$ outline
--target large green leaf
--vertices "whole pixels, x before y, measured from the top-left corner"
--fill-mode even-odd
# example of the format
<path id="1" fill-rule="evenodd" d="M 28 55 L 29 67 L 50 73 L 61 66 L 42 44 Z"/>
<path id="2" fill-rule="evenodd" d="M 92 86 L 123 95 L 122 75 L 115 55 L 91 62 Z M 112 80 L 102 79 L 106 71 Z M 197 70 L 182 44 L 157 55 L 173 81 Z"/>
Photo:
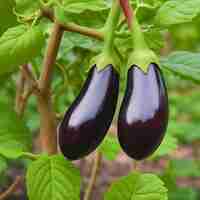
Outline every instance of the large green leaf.
<path id="1" fill-rule="evenodd" d="M 10 27 L 15 26 L 17 22 L 16 17 L 13 13 L 13 9 L 15 5 L 15 0 L 2 0 L 0 3 L 0 35 Z"/>
<path id="2" fill-rule="evenodd" d="M 158 200 L 167 200 L 167 190 L 164 186 L 164 183 L 156 176 L 152 174 L 141 174 L 136 172 L 131 174 L 126 177 L 121 178 L 120 180 L 112 184 L 110 188 L 106 193 L 104 199 L 107 200 Z"/>
<path id="3" fill-rule="evenodd" d="M 62 200 L 67 199 L 74 200 L 80 200 L 80 174 L 78 170 L 68 161 L 61 155 L 51 156 L 52 157 L 42 156 L 39 160 L 35 161 L 29 166 L 27 174 L 26 179 L 28 194 L 30 200 Z"/>
<path id="4" fill-rule="evenodd" d="M 162 66 L 168 70 L 181 77 L 185 79 L 188 79 L 198 83 L 200 83 L 200 53 L 195 53 L 184 51 L 177 51 L 179 52 L 174 52 L 168 56 L 162 59 L 161 62 Z"/>
<path id="5" fill-rule="evenodd" d="M 27 28 L 27 26 L 21 26 L 23 25 L 8 29 L 9 30 L 5 32 L 0 39 L 0 75 L 10 72 L 14 71 L 18 66 L 26 63 L 35 57 L 40 53 L 45 40 L 43 34 L 39 26 Z"/>
<path id="6" fill-rule="evenodd" d="M 171 1 L 166 1 L 157 12 L 156 21 L 159 25 L 167 26 L 175 24 L 186 23 L 184 22 L 189 22 L 195 17 L 199 14 L 200 10 L 200 0 L 169 0 Z"/>
<path id="7" fill-rule="evenodd" d="M 22 120 L 18 118 L 17 114 L 12 110 L 11 105 L 3 103 L 0 103 L 0 111 L 1 115 L 0 124 L 0 154 L 8 158 L 17 158 L 23 151 L 27 151 L 30 148 L 31 144 L 31 139 L 29 130 L 25 125 L 25 124 Z"/>

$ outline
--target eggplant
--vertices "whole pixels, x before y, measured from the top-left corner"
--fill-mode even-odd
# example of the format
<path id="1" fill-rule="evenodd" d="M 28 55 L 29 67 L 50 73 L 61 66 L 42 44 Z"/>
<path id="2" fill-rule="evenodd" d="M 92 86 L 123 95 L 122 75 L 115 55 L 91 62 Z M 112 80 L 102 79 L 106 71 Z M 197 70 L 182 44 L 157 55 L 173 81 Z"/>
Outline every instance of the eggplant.
<path id="1" fill-rule="evenodd" d="M 168 123 L 169 112 L 168 103 L 168 96 L 166 87 L 164 79 L 161 71 L 157 64 L 149 64 L 147 73 L 146 73 L 136 65 L 131 66 L 128 72 L 128 77 L 126 89 L 125 94 L 120 110 L 118 121 L 118 136 L 119 142 L 122 148 L 127 155 L 132 158 L 136 160 L 141 160 L 149 156 L 158 148 L 162 141 L 165 134 Z"/>
<path id="2" fill-rule="evenodd" d="M 89 71 L 88 76 L 80 93 L 68 110 L 65 115 L 63 120 L 60 125 L 58 131 L 58 140 L 61 151 L 67 159 L 72 160 L 76 160 L 81 158 L 89 154 L 96 149 L 98 145 L 102 142 L 112 122 L 116 108 L 119 90 L 119 77 L 118 73 L 112 65 L 108 65 L 103 69 L 99 70 L 95 64 Z"/>

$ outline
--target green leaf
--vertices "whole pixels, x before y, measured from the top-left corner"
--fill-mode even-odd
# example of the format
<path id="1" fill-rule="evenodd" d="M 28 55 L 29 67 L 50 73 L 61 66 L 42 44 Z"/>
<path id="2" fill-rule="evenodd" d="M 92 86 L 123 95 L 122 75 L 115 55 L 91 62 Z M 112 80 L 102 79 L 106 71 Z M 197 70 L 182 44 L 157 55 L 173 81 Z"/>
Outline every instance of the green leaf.
<path id="1" fill-rule="evenodd" d="M 40 9 L 41 5 L 39 0 L 15 0 L 16 2 L 16 11 L 21 14 L 26 15 L 27 17 L 32 15 L 35 12 Z"/>
<path id="2" fill-rule="evenodd" d="M 134 173 L 122 178 L 118 181 L 112 184 L 108 191 L 106 192 L 104 200 L 156 200 L 167 200 L 167 190 L 164 186 L 164 183 L 156 176 L 152 174 L 147 174 Z"/>
<path id="3" fill-rule="evenodd" d="M 8 104 L 2 103 L 0 103 L 0 111 L 2 118 L 1 116 L 0 123 L 0 154 L 7 158 L 14 159 L 18 158 L 24 150 L 25 151 L 26 151 L 30 149 L 31 143 L 30 133 L 28 128 L 27 128 L 22 120 L 18 118 L 17 114 L 12 110 L 12 106 Z"/>
<path id="4" fill-rule="evenodd" d="M 94 1 L 88 0 L 81 0 L 77 1 L 71 0 L 64 0 L 62 5 L 65 11 L 72 13 L 76 13 L 78 14 L 88 10 L 93 11 L 99 11 L 107 9 L 108 7 L 105 1 L 99 0 L 92 0 Z"/>
<path id="5" fill-rule="evenodd" d="M 198 194 L 198 190 L 197 192 L 194 188 L 188 188 L 190 187 L 185 188 L 186 187 L 182 188 L 175 188 L 177 189 L 169 193 L 169 199 L 172 200 L 197 200 L 199 196 Z"/>
<path id="6" fill-rule="evenodd" d="M 42 48 L 45 40 L 43 34 L 39 26 L 34 27 L 30 27 L 28 28 L 24 26 L 18 26 L 13 28 L 7 29 L 9 30 L 5 32 L 0 39 L 0 75 L 14 71 L 20 65 L 24 64 L 28 62 L 35 57 L 40 54 Z"/>
<path id="7" fill-rule="evenodd" d="M 160 48 L 163 48 L 165 43 L 163 35 L 161 32 L 155 29 L 149 29 L 148 31 L 144 32 L 145 38 L 146 41 L 149 47 L 153 50 L 157 52 L 158 52 L 162 49 Z"/>
<path id="8" fill-rule="evenodd" d="M 191 143 L 200 139 L 200 135 L 199 134 L 200 130 L 199 123 L 197 122 L 183 122 L 171 121 L 173 122 L 169 123 L 169 128 L 168 132 L 178 138 L 181 142 L 186 143 Z M 189 105 L 188 103 L 187 105 Z"/>
<path id="9" fill-rule="evenodd" d="M 161 175 L 160 178 L 164 181 L 165 185 L 167 188 L 169 192 L 170 192 L 176 188 L 177 187 L 176 180 L 177 182 L 176 177 L 175 171 L 173 167 L 174 166 L 172 166 L 170 161 L 168 161 L 168 162 L 165 169 L 163 170 Z"/>
<path id="10" fill-rule="evenodd" d="M 163 142 L 157 150 L 153 155 L 152 157 L 154 158 L 164 156 L 169 154 L 175 150 L 176 150 L 178 146 L 177 142 L 178 142 L 176 138 L 168 134 L 167 133 L 166 137 L 165 137 Z"/>
<path id="11" fill-rule="evenodd" d="M 200 5 L 200 0 L 171 0 L 165 2 L 158 11 L 155 19 L 158 24 L 161 25 L 166 26 L 183 23 L 192 21 L 192 19 L 196 17 L 199 14 L 200 10 L 199 3 Z"/>
<path id="12" fill-rule="evenodd" d="M 6 159 L 4 157 L 0 156 L 0 175 L 2 175 L 2 174 L 7 168 L 8 167 Z"/>
<path id="13" fill-rule="evenodd" d="M 178 177 L 200 177 L 200 171 L 198 165 L 196 161 L 191 159 L 190 160 L 182 159 L 180 160 L 171 160 L 170 166 L 171 164 L 171 166 L 174 170 L 175 175 Z"/>
<path id="14" fill-rule="evenodd" d="M 27 174 L 26 179 L 28 194 L 30 200 L 64 200 L 62 199 L 79 200 L 80 198 L 80 174 L 78 170 L 68 161 L 64 157 L 60 155 L 56 155 L 50 157 L 46 156 L 42 156 L 41 158 L 34 162 L 29 166 Z"/>
<path id="15" fill-rule="evenodd" d="M 107 136 L 104 140 L 102 144 L 100 145 L 99 150 L 105 157 L 106 159 L 111 160 L 115 160 L 121 149 L 116 137 L 111 136 Z"/>
<path id="16" fill-rule="evenodd" d="M 11 27 L 17 24 L 16 16 L 13 13 L 13 9 L 15 5 L 15 1 L 13 0 L 3 0 L 5 1 L 1 1 L 0 6 L 0 35 L 10 27 Z"/>
<path id="17" fill-rule="evenodd" d="M 103 10 L 100 12 L 88 10 L 80 13 L 72 13 L 67 11 L 62 7 L 55 7 L 55 18 L 61 23 L 66 24 L 70 22 L 81 25 L 82 26 L 90 27 L 98 29 L 98 28 L 102 28 L 106 20 L 106 18 L 108 14 L 108 9 L 105 11 Z"/>
<path id="18" fill-rule="evenodd" d="M 155 10 L 156 12 L 156 7 L 153 6 L 145 3 L 143 2 L 144 3 L 140 3 L 142 4 L 138 7 L 136 15 L 137 15 L 137 18 L 141 25 L 142 22 L 152 21 L 153 20 L 156 13 Z"/>
<path id="19" fill-rule="evenodd" d="M 193 81 L 197 83 L 200 83 L 200 53 L 195 53 L 184 51 L 177 51 L 179 52 L 174 52 L 165 58 L 164 57 L 161 61 L 161 65 L 168 70 L 184 79 L 188 79 Z"/>
<path id="20" fill-rule="evenodd" d="M 102 47 L 102 43 L 99 41 L 98 41 L 95 39 L 90 38 L 86 36 L 81 35 L 77 33 L 74 33 L 66 32 L 62 40 L 62 45 L 61 43 L 60 50 L 58 55 L 58 59 L 61 58 L 65 57 L 72 49 L 77 47 L 80 48 L 84 49 L 86 53 L 86 49 L 87 50 L 91 51 L 95 53 L 99 52 Z"/>
<path id="21" fill-rule="evenodd" d="M 160 31 L 159 31 L 156 29 L 148 29 L 143 32 L 145 37 L 145 41 L 146 41 L 148 46 L 154 51 L 159 52 L 162 47 L 163 49 L 164 45 L 164 38 Z M 133 48 L 132 36 L 127 36 L 123 39 L 116 39 L 116 46 L 119 48 L 120 52 L 126 56 L 127 56 L 128 52 L 129 54 Z"/>

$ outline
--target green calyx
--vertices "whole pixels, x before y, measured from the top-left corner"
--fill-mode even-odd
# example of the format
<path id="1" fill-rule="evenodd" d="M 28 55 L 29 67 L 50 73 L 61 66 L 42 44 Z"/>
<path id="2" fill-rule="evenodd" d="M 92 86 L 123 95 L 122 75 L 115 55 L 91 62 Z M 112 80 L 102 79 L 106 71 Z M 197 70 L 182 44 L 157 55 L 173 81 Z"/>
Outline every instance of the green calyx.
<path id="1" fill-rule="evenodd" d="M 148 68 L 150 64 L 154 63 L 158 65 L 159 66 L 160 66 L 159 64 L 159 60 L 157 56 L 152 50 L 148 49 L 143 49 L 145 50 L 138 50 L 133 52 L 130 57 L 128 61 L 128 66 L 137 65 L 137 67 L 138 67 L 146 73 L 148 72 Z"/>
<path id="2" fill-rule="evenodd" d="M 104 52 L 103 52 L 92 59 L 91 62 L 90 66 L 92 66 L 96 65 L 98 70 L 101 70 L 105 68 L 109 65 L 112 65 L 116 70 L 117 71 L 120 73 L 120 64 L 121 62 L 118 56 L 114 50 L 113 49 L 112 55 L 108 54 L 107 54 Z"/>
<path id="3" fill-rule="evenodd" d="M 147 73 L 149 65 L 152 63 L 159 65 L 159 59 L 155 53 L 149 48 L 145 40 L 144 35 L 138 22 L 136 17 L 135 15 L 134 21 L 132 27 L 132 33 L 134 50 L 130 57 L 128 61 L 128 66 L 136 65 L 140 68 L 146 73 Z"/>

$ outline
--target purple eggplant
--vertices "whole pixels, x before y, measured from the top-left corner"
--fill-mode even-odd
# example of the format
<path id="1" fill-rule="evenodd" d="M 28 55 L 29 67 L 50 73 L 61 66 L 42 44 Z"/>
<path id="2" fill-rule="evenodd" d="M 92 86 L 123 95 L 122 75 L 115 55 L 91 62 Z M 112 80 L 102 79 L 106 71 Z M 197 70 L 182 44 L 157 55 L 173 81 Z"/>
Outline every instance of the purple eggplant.
<path id="1" fill-rule="evenodd" d="M 63 154 L 67 158 L 71 160 L 76 160 L 81 158 L 89 154 L 96 149 L 98 145 L 102 142 L 112 122 L 115 111 L 116 108 L 119 90 L 119 76 L 117 72 L 112 65 L 107 65 L 104 69 L 98 70 L 95 64 L 90 70 L 86 82 L 81 90 L 79 95 L 72 104 L 66 113 L 63 120 L 60 125 L 58 131 L 58 137 L 60 149 Z"/>
<path id="2" fill-rule="evenodd" d="M 141 160 L 149 156 L 158 148 L 162 141 L 165 134 L 168 123 L 169 110 L 168 105 L 168 98 L 167 91 L 164 79 L 161 71 L 156 64 L 150 64 L 147 73 L 143 72 L 140 68 L 134 65 L 129 69 L 128 74 L 127 86 L 125 94 L 121 107 L 118 120 L 118 136 L 120 144 L 125 153 L 132 158 L 136 160 Z"/>

